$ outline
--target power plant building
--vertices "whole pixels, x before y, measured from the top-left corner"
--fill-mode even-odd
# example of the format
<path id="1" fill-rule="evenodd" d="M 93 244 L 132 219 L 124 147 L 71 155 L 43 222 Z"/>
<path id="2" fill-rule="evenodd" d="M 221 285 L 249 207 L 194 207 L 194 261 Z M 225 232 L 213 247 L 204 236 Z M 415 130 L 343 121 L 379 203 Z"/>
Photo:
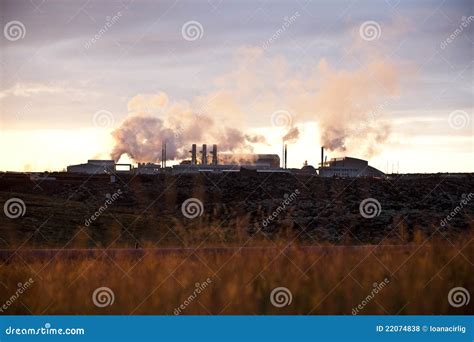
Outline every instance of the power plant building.
<path id="1" fill-rule="evenodd" d="M 96 174 L 101 174 L 115 172 L 116 165 L 114 160 L 88 160 L 87 163 L 83 164 L 71 165 L 67 167 L 67 172 L 75 173 Z"/>
<path id="2" fill-rule="evenodd" d="M 319 169 L 319 175 L 323 177 L 350 177 L 348 178 L 357 177 L 383 177 L 386 175 L 379 170 L 373 167 L 368 165 L 368 161 L 352 157 L 334 158 L 327 162 L 324 155 L 324 146 L 321 149 L 321 166 Z"/>
<path id="3" fill-rule="evenodd" d="M 319 170 L 319 175 L 323 177 L 332 177 L 336 176 L 343 177 L 383 177 L 386 175 L 384 173 L 373 167 L 368 165 L 368 161 L 360 159 L 349 157 L 345 157 L 343 158 L 333 158 L 322 167 Z"/>
<path id="4" fill-rule="evenodd" d="M 210 158 L 208 155 L 207 145 L 203 144 L 200 153 L 200 158 L 198 158 L 196 144 L 193 144 L 191 150 L 191 159 L 182 161 L 179 165 L 174 165 L 172 169 L 173 173 L 217 172 L 229 172 L 240 171 L 240 168 L 256 170 L 258 171 L 279 170 L 280 158 L 277 154 L 240 154 L 224 153 L 218 154 L 217 149 L 217 145 L 214 144 L 210 153 Z"/>
<path id="5" fill-rule="evenodd" d="M 174 174 L 208 172 L 237 172 L 243 170 L 252 170 L 256 172 L 288 172 L 313 175 L 318 174 L 322 177 L 385 177 L 384 173 L 368 165 L 368 161 L 351 157 L 333 158 L 328 162 L 324 155 L 324 147 L 321 148 L 321 163 L 318 170 L 306 163 L 302 169 L 287 169 L 287 148 L 284 144 L 282 164 L 278 154 L 246 154 L 224 153 L 218 154 L 216 145 L 212 145 L 212 149 L 208 150 L 207 145 L 203 144 L 199 153 L 196 144 L 192 145 L 190 152 L 191 158 L 183 161 L 178 165 L 166 167 L 166 143 L 163 144 L 161 165 L 154 163 L 138 163 L 137 168 L 129 164 L 118 164 L 113 160 L 88 160 L 86 164 L 71 165 L 67 167 L 67 172 L 89 174 L 110 174 L 122 172 L 127 173 L 151 175 L 168 172 Z"/>

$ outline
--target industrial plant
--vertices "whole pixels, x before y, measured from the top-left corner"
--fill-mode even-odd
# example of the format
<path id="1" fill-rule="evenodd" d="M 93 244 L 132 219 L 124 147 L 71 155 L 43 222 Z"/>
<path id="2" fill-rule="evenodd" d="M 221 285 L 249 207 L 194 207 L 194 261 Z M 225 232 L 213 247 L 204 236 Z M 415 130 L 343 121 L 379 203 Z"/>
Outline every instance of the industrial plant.
<path id="1" fill-rule="evenodd" d="M 214 144 L 208 154 L 207 144 L 203 144 L 199 153 L 196 144 L 191 144 L 190 159 L 182 160 L 179 164 L 167 167 L 166 143 L 162 143 L 161 164 L 151 162 L 143 163 L 138 163 L 136 167 L 131 164 L 125 164 L 117 163 L 113 160 L 88 160 L 86 164 L 71 165 L 67 167 L 67 172 L 71 173 L 94 174 L 102 174 L 123 173 L 151 175 L 165 173 L 178 174 L 208 172 L 214 173 L 235 172 L 246 170 L 257 172 L 278 172 L 317 175 L 323 177 L 385 177 L 384 173 L 377 169 L 368 165 L 368 161 L 351 157 L 333 158 L 328 161 L 324 147 L 321 147 L 321 161 L 318 168 L 306 164 L 300 169 L 287 167 L 288 148 L 286 144 L 283 145 L 282 160 L 278 154 L 252 154 L 218 153 L 218 146 Z"/>
<path id="2" fill-rule="evenodd" d="M 379 170 L 373 167 L 368 165 L 368 161 L 356 158 L 350 157 L 337 158 L 333 158 L 328 162 L 324 155 L 324 147 L 321 147 L 321 162 L 319 170 L 319 175 L 323 177 L 332 177 L 336 176 L 343 177 L 376 177 L 380 178 L 385 176 L 385 174 Z"/>

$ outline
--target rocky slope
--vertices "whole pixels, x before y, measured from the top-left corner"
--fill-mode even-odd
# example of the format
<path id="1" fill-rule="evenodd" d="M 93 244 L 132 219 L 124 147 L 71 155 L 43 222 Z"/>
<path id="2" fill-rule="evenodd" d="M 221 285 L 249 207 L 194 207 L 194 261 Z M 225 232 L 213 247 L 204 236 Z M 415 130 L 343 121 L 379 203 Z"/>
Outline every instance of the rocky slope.
<path id="1" fill-rule="evenodd" d="M 139 176 L 120 174 L 116 176 L 116 182 L 112 183 L 107 175 L 89 177 L 59 173 L 49 175 L 56 180 L 30 179 L 30 175 L 16 174 L 2 174 L 0 178 L 0 204 L 12 198 L 19 198 L 25 203 L 26 211 L 22 217 L 12 219 L 0 214 L 0 248 L 15 248 L 20 245 L 41 247 L 134 245 L 187 245 L 203 242 L 241 243 L 254 235 L 268 240 L 276 236 L 301 240 L 310 245 L 326 242 L 344 244 L 378 243 L 383 241 L 410 242 L 417 232 L 429 237 L 432 233 L 441 234 L 447 238 L 472 229 L 474 208 L 474 178 L 473 174 L 455 175 L 442 174 L 430 175 L 401 175 L 388 179 L 327 179 L 314 176 L 279 173 L 237 173 L 219 174 Z M 183 203 L 189 199 L 195 204 L 184 211 Z"/>

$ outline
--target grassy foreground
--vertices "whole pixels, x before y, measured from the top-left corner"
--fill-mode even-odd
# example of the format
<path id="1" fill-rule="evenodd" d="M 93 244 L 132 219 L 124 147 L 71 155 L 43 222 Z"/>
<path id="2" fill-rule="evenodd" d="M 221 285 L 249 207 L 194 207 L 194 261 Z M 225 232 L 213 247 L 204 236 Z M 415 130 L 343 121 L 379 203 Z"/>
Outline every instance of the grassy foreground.
<path id="1" fill-rule="evenodd" d="M 448 303 L 448 292 L 454 287 L 461 286 L 472 291 L 474 284 L 473 272 L 474 250 L 472 234 L 452 243 L 442 238 L 432 239 L 418 238 L 409 247 L 377 246 L 350 248 L 336 247 L 317 250 L 295 245 L 288 247 L 281 241 L 269 249 L 198 250 L 181 253 L 172 252 L 159 255 L 150 252 L 141 257 L 128 256 L 42 260 L 26 261 L 18 257 L 2 263 L 0 270 L 1 287 L 0 305 L 4 304 L 2 314 L 259 314 L 462 314 L 473 313 L 473 303 L 455 309 Z M 271 293 L 276 287 L 286 287 L 291 293 L 291 303 L 280 308 L 272 304 Z M 94 305 L 93 294 L 98 287 L 108 287 L 113 293 L 113 303 L 104 307 Z M 24 284 L 30 277 L 34 282 L 16 298 L 12 299 L 20 284 Z M 290 302 L 284 293 L 277 301 Z M 110 302 L 110 295 L 98 300 Z"/>

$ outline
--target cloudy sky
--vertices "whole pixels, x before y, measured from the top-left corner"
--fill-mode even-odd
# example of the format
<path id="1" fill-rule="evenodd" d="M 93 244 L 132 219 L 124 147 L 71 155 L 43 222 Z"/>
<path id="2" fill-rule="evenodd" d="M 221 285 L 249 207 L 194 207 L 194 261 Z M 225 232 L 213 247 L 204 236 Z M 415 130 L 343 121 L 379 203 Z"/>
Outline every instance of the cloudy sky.
<path id="1" fill-rule="evenodd" d="M 104 1 L 0 0 L 0 21 L 3 33 L 0 37 L 0 141 L 2 148 L 0 170 L 56 170 L 94 158 L 110 158 L 111 153 L 130 152 L 136 160 L 157 159 L 147 151 L 157 149 L 162 139 L 171 139 L 178 158 L 192 143 L 217 143 L 229 150 L 280 154 L 282 136 L 295 128 L 300 136 L 289 141 L 289 167 L 300 167 L 305 160 L 314 165 L 319 162 L 319 147 L 323 144 L 331 149 L 329 157 L 351 156 L 369 159 L 372 165 L 384 171 L 417 172 L 474 171 L 473 104 L 474 9 L 472 1 L 328 1 L 221 1 L 160 1 L 142 0 Z"/>

